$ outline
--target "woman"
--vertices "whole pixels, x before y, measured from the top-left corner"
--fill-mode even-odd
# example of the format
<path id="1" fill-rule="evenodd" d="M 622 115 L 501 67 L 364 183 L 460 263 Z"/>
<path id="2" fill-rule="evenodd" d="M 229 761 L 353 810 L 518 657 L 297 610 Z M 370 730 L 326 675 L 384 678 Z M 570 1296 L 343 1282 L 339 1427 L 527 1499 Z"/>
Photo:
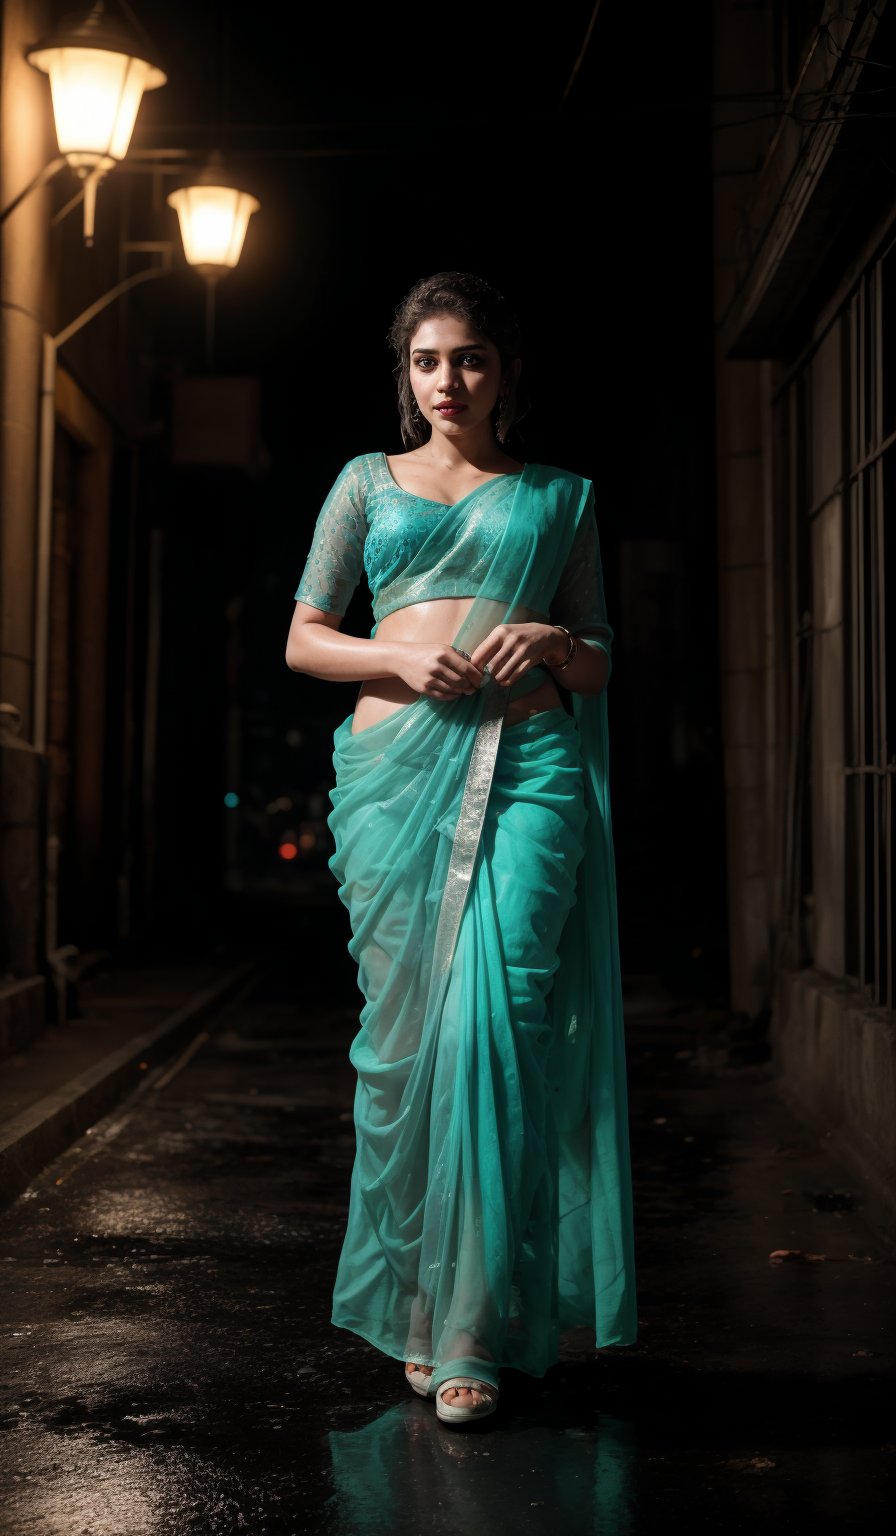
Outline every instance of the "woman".
<path id="1" fill-rule="evenodd" d="M 435 1398 L 438 1417 L 458 1424 L 495 1410 L 502 1364 L 541 1377 L 557 1358 L 561 1330 L 590 1323 L 598 1345 L 634 1343 L 637 1332 L 625 1065 L 608 774 L 605 686 L 610 674 L 612 630 L 607 622 L 592 483 L 574 473 L 514 459 L 502 448 L 517 411 L 520 347 L 516 324 L 501 294 L 474 275 L 444 271 L 417 283 L 398 307 L 391 327 L 405 454 L 365 453 L 345 464 L 320 511 L 296 600 L 287 648 L 289 667 L 326 679 L 362 682 L 354 711 L 335 731 L 331 867 L 350 915 L 350 948 L 365 1001 L 349 1056 L 357 1072 L 354 1114 L 356 1145 L 348 1221 L 334 1288 L 332 1320 L 403 1362 L 413 1389 Z M 364 570 L 377 618 L 369 639 L 342 635 L 339 625 Z"/>

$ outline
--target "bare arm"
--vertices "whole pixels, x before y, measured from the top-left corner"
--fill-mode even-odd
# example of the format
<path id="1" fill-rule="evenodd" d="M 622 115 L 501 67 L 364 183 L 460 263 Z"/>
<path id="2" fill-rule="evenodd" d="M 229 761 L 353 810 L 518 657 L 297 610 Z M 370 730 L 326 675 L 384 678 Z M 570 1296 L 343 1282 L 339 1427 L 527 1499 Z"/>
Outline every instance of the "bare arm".
<path id="1" fill-rule="evenodd" d="M 472 692 L 482 685 L 482 672 L 446 643 L 400 641 L 342 635 L 339 631 L 343 616 L 297 601 L 286 645 L 286 662 L 289 669 L 327 680 L 352 682 L 387 677 L 398 677 L 416 690 L 437 698 L 455 697 L 459 692 Z"/>
<path id="2" fill-rule="evenodd" d="M 322 679 L 348 682 L 400 675 L 397 664 L 399 642 L 343 635 L 339 631 L 344 615 L 330 613 L 299 601 L 296 605 L 287 640 L 285 660 L 291 670 L 312 675 Z"/>
<path id="3" fill-rule="evenodd" d="M 576 634 L 577 648 L 575 657 L 566 667 L 551 671 L 555 680 L 570 691 L 585 694 L 599 693 L 606 687 L 610 672 L 610 661 L 606 652 L 598 646 L 586 643 L 587 637 L 581 634 Z M 565 636 L 561 636 L 562 643 L 558 649 L 558 654 L 548 654 L 544 659 L 548 667 L 553 667 L 567 655 L 568 643 Z"/>

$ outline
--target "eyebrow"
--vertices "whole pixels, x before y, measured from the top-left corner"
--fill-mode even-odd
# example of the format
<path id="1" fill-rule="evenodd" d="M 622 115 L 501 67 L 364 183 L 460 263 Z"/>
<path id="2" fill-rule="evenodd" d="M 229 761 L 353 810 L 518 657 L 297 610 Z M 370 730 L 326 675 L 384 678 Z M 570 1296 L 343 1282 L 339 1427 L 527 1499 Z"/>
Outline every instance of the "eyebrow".
<path id="1" fill-rule="evenodd" d="M 454 352 L 458 351 L 479 350 L 485 350 L 484 344 L 470 342 L 448 349 Z M 439 351 L 437 348 L 421 347 L 412 349 L 412 355 L 419 353 L 426 353 Z"/>

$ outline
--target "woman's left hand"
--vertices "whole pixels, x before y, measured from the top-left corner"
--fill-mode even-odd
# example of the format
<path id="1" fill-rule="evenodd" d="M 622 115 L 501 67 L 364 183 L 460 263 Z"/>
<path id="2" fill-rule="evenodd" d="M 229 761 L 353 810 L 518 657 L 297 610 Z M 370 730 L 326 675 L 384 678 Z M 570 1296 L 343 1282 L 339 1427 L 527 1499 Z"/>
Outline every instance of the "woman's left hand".
<path id="1" fill-rule="evenodd" d="M 559 654 L 564 637 L 554 626 L 538 622 L 506 623 L 496 626 L 472 653 L 471 662 L 481 669 L 487 662 L 493 679 L 502 686 L 511 686 L 528 672 L 535 665 L 549 658 L 552 664 L 563 657 Z"/>

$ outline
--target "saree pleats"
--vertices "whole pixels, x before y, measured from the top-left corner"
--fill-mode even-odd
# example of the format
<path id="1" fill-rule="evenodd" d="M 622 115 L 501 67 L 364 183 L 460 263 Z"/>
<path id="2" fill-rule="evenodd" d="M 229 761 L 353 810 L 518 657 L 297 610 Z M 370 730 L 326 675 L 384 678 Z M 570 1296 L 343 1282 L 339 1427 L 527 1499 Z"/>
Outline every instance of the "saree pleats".
<path id="1" fill-rule="evenodd" d="M 354 1115 L 357 1143 L 348 1222 L 334 1289 L 333 1323 L 354 1330 L 396 1358 L 434 1364 L 471 1354 L 541 1376 L 556 1358 L 561 1326 L 559 1108 L 549 1072 L 555 1031 L 551 994 L 585 847 L 586 807 L 578 725 L 562 707 L 503 728 L 475 866 L 445 987 L 433 988 L 430 962 L 438 905 L 459 811 L 455 779 L 434 771 L 455 730 L 463 730 L 464 698 L 449 713 L 416 702 L 352 736 L 348 720 L 336 731 L 336 783 L 329 822 L 337 848 L 330 862 L 351 917 L 351 945 L 365 1002 L 349 1056 L 358 1074 Z M 587 1289 L 573 1270 L 564 1287 Z M 440 804 L 436 785 L 454 785 Z M 583 1263 L 591 1266 L 590 1238 Z"/>

